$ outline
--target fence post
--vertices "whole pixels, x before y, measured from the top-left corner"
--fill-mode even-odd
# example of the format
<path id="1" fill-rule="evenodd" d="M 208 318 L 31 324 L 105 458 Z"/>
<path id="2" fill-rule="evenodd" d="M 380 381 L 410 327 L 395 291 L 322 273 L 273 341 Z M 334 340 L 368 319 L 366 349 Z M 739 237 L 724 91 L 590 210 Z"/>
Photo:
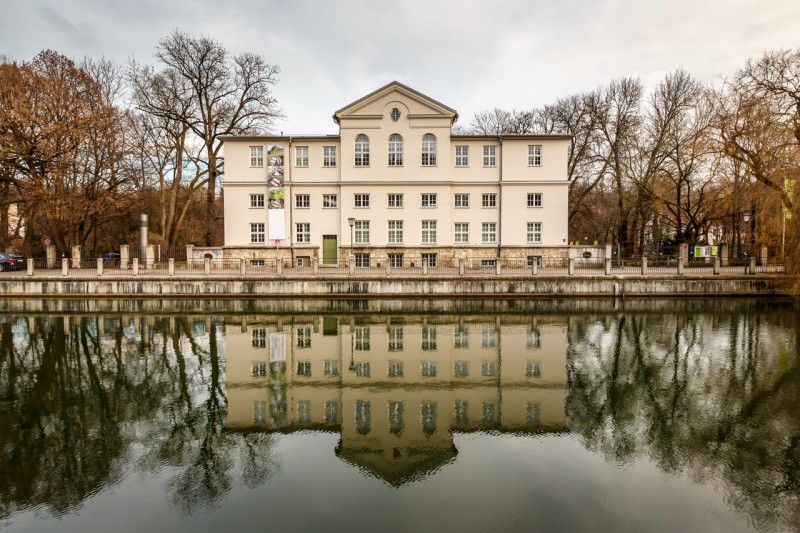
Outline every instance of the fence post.
<path id="1" fill-rule="evenodd" d="M 713 258 L 713 274 L 715 275 L 719 275 L 720 273 L 720 262 L 721 264 L 720 257 L 716 256 L 714 257 Z"/>
<path id="2" fill-rule="evenodd" d="M 276 275 L 280 276 L 281 274 L 282 276 L 283 269 L 283 265 L 282 258 L 277 256 L 276 261 Z"/>
<path id="3" fill-rule="evenodd" d="M 719 255 L 722 267 L 727 267 L 729 264 L 729 246 L 727 243 L 719 244 Z"/>
<path id="4" fill-rule="evenodd" d="M 684 261 L 685 261 L 684 257 L 680 257 L 678 258 L 677 267 L 677 274 L 679 275 L 683 275 L 684 273 Z"/>
<path id="5" fill-rule="evenodd" d="M 749 274 L 751 275 L 755 275 L 756 273 L 756 257 L 750 257 L 749 260 Z"/>
<path id="6" fill-rule="evenodd" d="M 312 272 L 314 276 L 318 275 L 319 273 L 319 260 L 317 259 L 312 259 Z"/>
<path id="7" fill-rule="evenodd" d="M 26 263 L 27 273 L 28 276 L 32 276 L 34 272 L 34 262 L 33 258 L 28 258 Z"/>
<path id="8" fill-rule="evenodd" d="M 97 258 L 97 275 L 102 277 L 103 273 L 103 258 L 101 257 L 102 258 Z"/>
<path id="9" fill-rule="evenodd" d="M 138 276 L 139 272 L 139 259 L 137 258 L 133 258 L 132 262 L 132 266 L 133 276 Z"/>
<path id="10" fill-rule="evenodd" d="M 72 268 L 76 269 L 80 268 L 81 258 L 81 245 L 72 245 Z"/>
<path id="11" fill-rule="evenodd" d="M 538 275 L 538 261 L 536 257 L 534 257 L 532 263 L 532 275 Z"/>
<path id="12" fill-rule="evenodd" d="M 572 276 L 573 274 L 574 276 L 574 258 L 569 258 L 568 261 L 568 275 Z"/>
<path id="13" fill-rule="evenodd" d="M 155 265 L 155 249 L 154 245 L 148 245 L 145 250 L 145 268 L 149 270 L 154 269 Z"/>
<path id="14" fill-rule="evenodd" d="M 241 277 L 246 275 L 246 261 L 244 258 L 240 258 L 239 261 L 239 267 Z"/>
<path id="15" fill-rule="evenodd" d="M 427 275 L 428 273 L 428 264 L 426 260 L 423 260 L 422 263 L 422 273 L 423 275 Z"/>
<path id="16" fill-rule="evenodd" d="M 495 261 L 495 273 L 496 275 L 500 275 L 501 273 L 501 260 L 502 259 L 498 258 Z"/>
<path id="17" fill-rule="evenodd" d="M 66 276 L 68 274 L 69 264 L 69 260 L 66 258 L 62 258 L 62 276 Z"/>
<path id="18" fill-rule="evenodd" d="M 390 275 L 391 273 L 391 263 L 389 259 L 387 257 L 387 259 L 385 267 L 385 271 L 386 275 Z"/>
<path id="19" fill-rule="evenodd" d="M 463 276 L 465 272 L 465 259 L 463 258 L 459 258 L 458 261 L 458 272 L 460 276 Z"/>
<path id="20" fill-rule="evenodd" d="M 604 269 L 605 275 L 610 275 L 611 273 L 611 258 L 607 256 L 604 260 Z"/>
<path id="21" fill-rule="evenodd" d="M 169 276 L 174 276 L 175 272 L 175 259 L 173 258 L 169 258 L 168 261 L 168 272 Z"/>
<path id="22" fill-rule="evenodd" d="M 348 266 L 348 271 L 350 275 L 353 275 L 355 272 L 355 261 L 352 257 L 349 261 Z"/>
<path id="23" fill-rule="evenodd" d="M 641 274 L 643 275 L 647 275 L 648 269 L 648 259 L 646 256 L 642 256 L 641 265 Z"/>
<path id="24" fill-rule="evenodd" d="M 204 273 L 205 277 L 210 275 L 211 265 L 211 259 L 207 257 L 205 258 L 204 259 Z"/>
<path id="25" fill-rule="evenodd" d="M 54 245 L 48 245 L 46 248 L 46 269 L 52 269 L 56 268 L 56 249 Z"/>
<path id="26" fill-rule="evenodd" d="M 129 245 L 120 245 L 120 268 L 127 271 L 130 258 Z"/>

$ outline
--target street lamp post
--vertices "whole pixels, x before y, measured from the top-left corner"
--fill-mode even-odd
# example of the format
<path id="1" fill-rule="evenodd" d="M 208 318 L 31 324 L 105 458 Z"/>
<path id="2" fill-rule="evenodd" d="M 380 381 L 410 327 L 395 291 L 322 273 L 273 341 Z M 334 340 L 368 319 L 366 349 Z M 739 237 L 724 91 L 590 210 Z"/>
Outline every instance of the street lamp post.
<path id="1" fill-rule="evenodd" d="M 784 209 L 783 216 L 782 238 L 781 253 L 781 257 L 785 262 L 785 237 L 786 225 L 786 221 L 790 216 L 790 211 Z"/>
<path id="2" fill-rule="evenodd" d="M 749 212 L 746 212 L 742 214 L 745 225 L 745 237 L 744 250 L 745 268 L 748 269 L 748 238 L 749 222 L 751 216 Z"/>
<path id="3" fill-rule="evenodd" d="M 348 222 L 350 229 L 350 260 L 354 259 L 353 258 L 353 230 L 355 222 L 355 218 L 351 217 L 349 219 L 348 217 Z"/>

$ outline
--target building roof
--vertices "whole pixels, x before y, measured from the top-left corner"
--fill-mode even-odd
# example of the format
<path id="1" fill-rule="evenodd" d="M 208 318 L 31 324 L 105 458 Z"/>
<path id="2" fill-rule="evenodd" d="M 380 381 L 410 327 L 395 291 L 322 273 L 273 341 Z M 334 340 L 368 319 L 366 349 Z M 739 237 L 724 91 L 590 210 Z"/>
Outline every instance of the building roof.
<path id="1" fill-rule="evenodd" d="M 375 99 L 384 94 L 394 90 L 405 93 L 409 96 L 422 101 L 439 108 L 445 114 L 451 115 L 451 123 L 456 122 L 459 112 L 397 81 L 392 81 L 384 86 L 362 97 L 334 112 L 333 119 L 339 125 L 341 116 L 347 111 L 360 106 L 365 103 Z"/>

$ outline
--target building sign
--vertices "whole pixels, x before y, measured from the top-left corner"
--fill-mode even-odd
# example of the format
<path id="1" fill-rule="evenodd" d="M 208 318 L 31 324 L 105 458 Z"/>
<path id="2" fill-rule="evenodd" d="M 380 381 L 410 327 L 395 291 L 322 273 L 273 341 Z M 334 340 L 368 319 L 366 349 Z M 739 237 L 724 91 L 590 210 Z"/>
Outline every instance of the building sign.
<path id="1" fill-rule="evenodd" d="M 279 145 L 268 145 L 268 235 L 269 240 L 282 240 L 286 238 L 285 215 L 284 174 L 284 145 Z"/>

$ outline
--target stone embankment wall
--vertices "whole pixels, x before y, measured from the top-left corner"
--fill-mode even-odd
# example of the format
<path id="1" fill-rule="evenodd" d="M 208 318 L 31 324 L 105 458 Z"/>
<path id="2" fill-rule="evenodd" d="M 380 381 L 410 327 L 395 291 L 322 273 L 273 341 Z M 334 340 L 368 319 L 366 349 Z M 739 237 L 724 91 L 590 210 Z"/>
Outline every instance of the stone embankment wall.
<path id="1" fill-rule="evenodd" d="M 500 279 L 466 279 L 462 277 L 424 279 L 387 277 L 280 279 L 257 277 L 204 278 L 175 276 L 170 278 L 141 276 L 137 277 L 70 278 L 50 277 L 0 277 L 0 297 L 40 297 L 55 296 L 104 297 L 274 297 L 278 298 L 395 297 L 519 297 L 624 296 L 679 296 L 688 297 L 791 295 L 797 280 L 786 276 L 699 277 L 677 276 L 626 278 L 610 276 L 584 277 L 508 277 Z"/>

